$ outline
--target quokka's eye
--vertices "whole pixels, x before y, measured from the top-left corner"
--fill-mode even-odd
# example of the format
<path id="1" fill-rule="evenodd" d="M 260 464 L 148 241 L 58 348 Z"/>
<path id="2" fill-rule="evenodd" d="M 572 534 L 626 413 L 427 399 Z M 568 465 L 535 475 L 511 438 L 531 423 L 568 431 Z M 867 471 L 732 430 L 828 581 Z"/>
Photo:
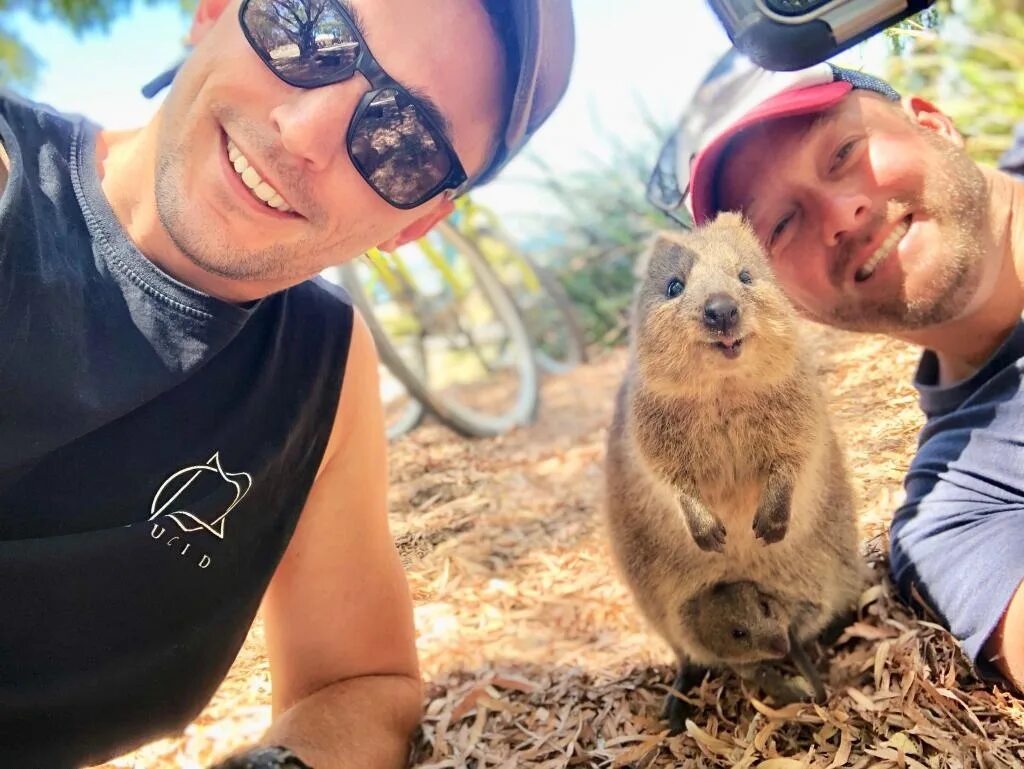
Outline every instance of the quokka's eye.
<path id="1" fill-rule="evenodd" d="M 673 276 L 668 282 L 666 286 L 665 293 L 666 297 L 670 299 L 676 298 L 683 293 L 685 287 L 683 281 Z"/>
<path id="2" fill-rule="evenodd" d="M 732 630 L 732 634 L 733 638 L 738 640 L 746 637 L 747 633 L 746 629 L 739 627 L 737 627 Z"/>
<path id="3" fill-rule="evenodd" d="M 748 270 L 744 269 L 740 271 L 738 278 L 741 282 L 748 285 L 752 283 L 753 279 L 751 275 Z"/>

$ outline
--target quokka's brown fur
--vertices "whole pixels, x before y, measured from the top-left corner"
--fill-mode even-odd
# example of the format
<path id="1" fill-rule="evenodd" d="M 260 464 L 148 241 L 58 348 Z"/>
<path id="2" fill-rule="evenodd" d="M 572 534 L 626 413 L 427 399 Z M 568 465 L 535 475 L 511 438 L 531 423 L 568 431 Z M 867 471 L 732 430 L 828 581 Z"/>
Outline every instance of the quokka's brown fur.
<path id="1" fill-rule="evenodd" d="M 606 465 L 607 519 L 616 561 L 642 612 L 686 664 L 716 665 L 721 662 L 714 649 L 703 644 L 686 621 L 686 602 L 714 583 L 752 580 L 790 606 L 813 605 L 794 630 L 796 642 L 807 642 L 854 604 L 863 582 L 853 499 L 842 456 L 828 419 L 825 401 L 808 348 L 802 343 L 795 311 L 776 284 L 753 230 L 736 214 L 722 214 L 711 224 L 688 233 L 661 233 L 652 241 L 633 311 L 630 357 L 609 435 Z M 724 335 L 710 328 L 705 318 L 710 297 L 726 295 L 735 302 L 739 320 Z M 670 299 L 665 289 L 674 278 L 684 284 L 682 294 Z M 742 340 L 736 356 L 735 339 Z"/>

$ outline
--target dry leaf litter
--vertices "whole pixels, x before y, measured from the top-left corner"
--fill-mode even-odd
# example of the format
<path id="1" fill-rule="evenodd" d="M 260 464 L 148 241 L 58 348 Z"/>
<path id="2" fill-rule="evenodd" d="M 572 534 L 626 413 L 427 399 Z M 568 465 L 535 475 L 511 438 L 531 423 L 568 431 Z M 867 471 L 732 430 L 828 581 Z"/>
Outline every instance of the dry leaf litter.
<path id="1" fill-rule="evenodd" d="M 414 597 L 419 648 L 426 687 L 425 717 L 412 749 L 411 764 L 422 769 L 540 767 L 756 767 L 760 769 L 860 767 L 927 769 L 1024 766 L 1024 704 L 999 685 L 977 681 L 952 638 L 926 613 L 914 612 L 896 600 L 886 577 L 887 529 L 922 421 L 910 381 L 918 354 L 910 347 L 878 336 L 856 336 L 816 327 L 809 330 L 830 392 L 832 414 L 859 494 L 865 556 L 874 567 L 875 581 L 861 597 L 858 619 L 826 654 L 828 702 L 775 707 L 729 673 L 708 677 L 688 699 L 700 708 L 681 735 L 670 736 L 658 715 L 674 674 L 672 653 L 645 625 L 612 567 L 601 519 L 603 453 L 612 400 L 627 358 L 620 348 L 544 385 L 541 413 L 535 425 L 491 441 L 467 441 L 436 425 L 427 425 L 392 446 L 391 523 Z M 154 743 L 105 766 L 200 769 L 224 754 L 257 739 L 270 722 L 270 684 L 261 623 L 258 619 L 229 675 L 209 705 L 181 735 Z"/>

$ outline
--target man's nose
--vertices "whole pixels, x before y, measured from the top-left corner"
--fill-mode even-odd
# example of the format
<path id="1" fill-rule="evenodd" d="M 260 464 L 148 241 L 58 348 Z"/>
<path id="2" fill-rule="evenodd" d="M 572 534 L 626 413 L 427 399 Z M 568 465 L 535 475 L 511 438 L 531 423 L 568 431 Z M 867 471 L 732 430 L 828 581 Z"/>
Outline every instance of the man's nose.
<path id="1" fill-rule="evenodd" d="M 308 170 L 319 172 L 329 167 L 338 153 L 344 148 L 349 124 L 359 100 L 366 91 L 366 83 L 359 76 L 347 81 L 319 88 L 299 90 L 270 111 L 270 117 L 272 124 L 279 134 L 284 148 L 289 154 L 304 161 Z"/>
<path id="2" fill-rule="evenodd" d="M 838 192 L 823 197 L 821 217 L 825 244 L 829 246 L 836 246 L 861 229 L 870 220 L 871 201 L 865 194 L 854 192 Z"/>

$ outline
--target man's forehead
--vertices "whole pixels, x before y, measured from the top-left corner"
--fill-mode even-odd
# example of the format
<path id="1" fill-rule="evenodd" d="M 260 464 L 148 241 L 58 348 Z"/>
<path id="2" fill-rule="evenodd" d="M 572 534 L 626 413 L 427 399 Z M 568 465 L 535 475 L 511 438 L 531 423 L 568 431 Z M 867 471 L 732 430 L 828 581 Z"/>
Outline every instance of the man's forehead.
<path id="1" fill-rule="evenodd" d="M 826 134 L 838 125 L 861 124 L 908 125 L 906 118 L 898 103 L 872 91 L 856 90 L 845 96 L 836 104 L 818 113 L 781 117 L 752 126 L 736 136 L 723 153 L 715 178 L 715 199 L 725 210 L 742 210 L 747 213 L 752 204 L 750 187 L 765 170 L 780 172 L 798 149 L 812 142 L 815 137 Z M 738 176 L 748 183 L 736 184 Z"/>
<path id="2" fill-rule="evenodd" d="M 757 189 L 772 182 L 768 175 L 780 176 L 786 169 L 786 164 L 792 161 L 795 152 L 819 135 L 828 131 L 851 110 L 848 96 L 836 105 L 816 113 L 782 117 L 755 125 L 738 134 L 725 149 L 716 176 L 716 200 L 723 210 L 740 210 L 750 215 L 756 215 Z"/>

